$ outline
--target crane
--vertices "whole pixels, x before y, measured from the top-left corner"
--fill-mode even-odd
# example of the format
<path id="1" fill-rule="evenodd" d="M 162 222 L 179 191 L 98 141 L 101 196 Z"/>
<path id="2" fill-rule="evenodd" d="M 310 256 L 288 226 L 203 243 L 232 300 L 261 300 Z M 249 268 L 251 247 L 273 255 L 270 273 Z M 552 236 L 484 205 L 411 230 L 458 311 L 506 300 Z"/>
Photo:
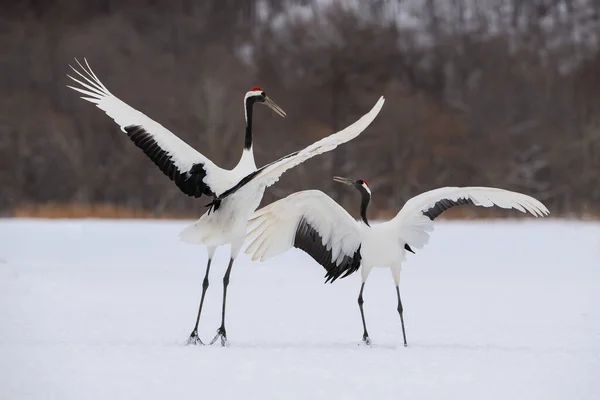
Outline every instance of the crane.
<path id="1" fill-rule="evenodd" d="M 82 99 L 93 103 L 115 121 L 136 146 L 141 149 L 178 188 L 188 196 L 199 198 L 204 195 L 212 199 L 206 212 L 193 224 L 185 228 L 178 236 L 186 243 L 206 245 L 208 257 L 196 321 L 187 344 L 204 345 L 197 333 L 206 292 L 209 286 L 209 273 L 213 256 L 217 247 L 226 244 L 231 244 L 230 260 L 223 278 L 223 293 L 221 325 L 210 344 L 214 343 L 220 338 L 222 347 L 227 345 L 225 322 L 226 299 L 232 266 L 245 240 L 247 221 L 260 203 L 266 187 L 273 185 L 284 172 L 319 154 L 333 150 L 339 145 L 352 140 L 365 130 L 375 118 L 383 106 L 384 98 L 380 97 L 372 109 L 353 124 L 340 131 L 318 141 L 300 151 L 296 151 L 260 168 L 256 167 L 253 154 L 252 129 L 253 104 L 265 104 L 281 116 L 285 116 L 284 111 L 271 100 L 261 88 L 254 87 L 244 95 L 244 105 L 246 125 L 244 145 L 239 163 L 231 170 L 223 169 L 158 123 L 113 95 L 101 82 L 84 59 L 85 67 L 77 60 L 80 70 L 70 66 L 78 77 L 66 75 L 80 86 L 68 87 L 84 95 Z"/>
<path id="2" fill-rule="evenodd" d="M 374 267 L 389 267 L 395 284 L 397 298 L 397 309 L 401 322 L 404 346 L 407 346 L 402 305 L 399 288 L 401 266 L 407 251 L 414 253 L 414 249 L 421 249 L 428 241 L 433 228 L 433 221 L 446 210 L 455 206 L 471 204 L 477 206 L 490 207 L 495 205 L 507 209 L 512 208 L 538 216 L 548 215 L 549 211 L 541 202 L 524 194 L 491 187 L 445 187 L 425 192 L 408 200 L 394 218 L 385 222 L 371 225 L 367 217 L 367 209 L 372 196 L 367 180 L 353 180 L 334 176 L 335 181 L 354 187 L 361 194 L 360 220 L 356 221 L 338 203 L 321 191 L 311 190 L 297 192 L 266 206 L 255 212 L 249 223 L 248 237 L 251 241 L 245 252 L 252 255 L 252 261 L 265 260 L 278 255 L 293 247 L 303 250 L 326 269 L 325 282 L 333 282 L 337 279 L 346 277 L 360 269 L 362 282 L 358 298 L 363 328 L 363 342 L 369 346 L 371 342 L 367 330 L 363 308 L 363 292 L 367 278 Z"/>

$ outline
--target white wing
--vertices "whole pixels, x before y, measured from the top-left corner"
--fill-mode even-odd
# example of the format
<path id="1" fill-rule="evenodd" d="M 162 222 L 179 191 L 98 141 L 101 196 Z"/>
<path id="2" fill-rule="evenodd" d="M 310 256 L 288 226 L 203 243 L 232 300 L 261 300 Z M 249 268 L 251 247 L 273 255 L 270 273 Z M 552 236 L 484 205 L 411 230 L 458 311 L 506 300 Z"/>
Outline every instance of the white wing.
<path id="1" fill-rule="evenodd" d="M 549 211 L 542 203 L 532 197 L 519 193 L 496 188 L 482 187 L 445 187 L 426 192 L 410 199 L 389 223 L 396 224 L 400 240 L 414 248 L 421 248 L 429 241 L 429 234 L 433 229 L 433 220 L 446 210 L 454 206 L 470 204 L 477 206 L 488 207 L 496 206 L 506 209 L 514 208 L 522 212 L 528 212 L 537 217 L 548 215 Z"/>
<path id="2" fill-rule="evenodd" d="M 220 197 L 223 198 L 232 194 L 243 187 L 250 190 L 256 190 L 260 187 L 267 187 L 276 183 L 284 172 L 317 155 L 333 150 L 339 145 L 347 142 L 353 139 L 363 132 L 372 122 L 380 112 L 385 100 L 382 95 L 370 111 L 353 124 L 340 131 L 322 139 L 316 142 L 302 150 L 288 155 L 257 170 L 247 176 L 230 189 L 224 192 Z"/>
<path id="3" fill-rule="evenodd" d="M 144 114 L 131 107 L 112 94 L 100 81 L 94 73 L 85 59 L 86 68 L 76 60 L 83 72 L 70 66 L 80 79 L 67 75 L 81 87 L 67 86 L 86 96 L 81 98 L 93 103 L 115 121 L 136 145 L 185 193 L 190 196 L 199 197 L 203 195 L 217 195 L 228 188 L 227 183 L 221 178 L 229 172 L 215 165 L 212 161 L 194 149 L 167 129 Z"/>
<path id="4" fill-rule="evenodd" d="M 252 240 L 246 250 L 246 254 L 252 254 L 252 260 L 265 260 L 280 254 L 293 247 L 299 248 L 307 253 L 327 270 L 326 279 L 332 282 L 340 276 L 344 277 L 357 270 L 360 265 L 360 251 L 361 240 L 357 222 L 338 204 L 323 192 L 316 190 L 308 190 L 295 193 L 268 205 L 255 212 L 253 217 L 248 224 L 249 231 L 247 237 Z"/>

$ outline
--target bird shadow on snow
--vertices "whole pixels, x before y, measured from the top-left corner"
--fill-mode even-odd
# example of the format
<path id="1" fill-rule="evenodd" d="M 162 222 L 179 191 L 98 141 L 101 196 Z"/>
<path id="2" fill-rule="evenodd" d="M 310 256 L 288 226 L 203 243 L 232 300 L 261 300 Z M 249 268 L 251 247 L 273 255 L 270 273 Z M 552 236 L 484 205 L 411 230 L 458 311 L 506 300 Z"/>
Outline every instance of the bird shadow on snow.
<path id="1" fill-rule="evenodd" d="M 490 343 L 486 344 L 441 343 L 416 343 L 410 344 L 405 348 L 402 344 L 384 343 L 374 343 L 367 345 L 361 342 L 354 341 L 352 342 L 237 342 L 229 343 L 227 347 L 234 349 L 255 349 L 276 350 L 293 349 L 316 350 L 325 350 L 329 349 L 350 350 L 362 349 L 371 350 L 379 349 L 392 350 L 423 350 L 427 351 L 452 350 L 475 351 L 495 351 L 506 352 L 533 353 L 564 352 L 569 350 L 561 347 L 547 347 L 541 348 L 525 346 L 513 346 Z M 203 346 L 217 348 L 222 346 Z"/>
<path id="2" fill-rule="evenodd" d="M 389 344 L 376 344 L 366 345 L 360 341 L 346 342 L 256 342 L 244 342 L 230 341 L 225 348 L 232 349 L 257 349 L 272 350 L 295 349 L 313 350 L 326 349 L 335 349 L 350 350 L 363 348 L 368 349 L 393 349 L 403 348 L 403 345 Z M 211 346 L 206 341 L 204 345 L 189 345 L 186 340 L 177 340 L 160 343 L 166 347 L 207 349 L 212 348 L 224 348 L 218 342 Z"/>
<path id="3" fill-rule="evenodd" d="M 404 347 L 400 346 L 387 344 L 372 344 L 368 346 L 360 342 L 353 341 L 355 342 L 242 342 L 230 343 L 228 347 L 232 348 L 247 349 L 267 349 L 271 350 L 286 349 L 341 349 L 348 350 L 364 348 L 377 348 L 394 349 Z"/>

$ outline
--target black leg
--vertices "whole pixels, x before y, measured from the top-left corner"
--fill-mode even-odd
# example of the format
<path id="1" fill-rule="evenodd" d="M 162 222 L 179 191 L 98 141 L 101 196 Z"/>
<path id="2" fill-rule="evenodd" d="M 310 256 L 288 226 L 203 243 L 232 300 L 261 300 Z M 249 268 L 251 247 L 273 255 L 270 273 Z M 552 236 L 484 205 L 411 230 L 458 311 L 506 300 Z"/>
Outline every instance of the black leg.
<path id="1" fill-rule="evenodd" d="M 363 342 L 364 342 L 368 345 L 372 344 L 371 343 L 367 330 L 363 308 L 363 292 L 365 284 L 365 282 L 363 282 L 359 293 L 358 302 L 361 314 L 362 321 L 364 330 L 363 337 Z"/>
<path id="2" fill-rule="evenodd" d="M 402 329 L 403 338 L 404 342 L 404 347 L 407 347 L 407 343 L 405 331 L 405 327 L 403 317 L 403 308 L 400 296 L 399 290 L 399 286 L 396 286 L 397 295 L 398 301 L 398 307 L 397 309 L 400 317 Z"/>
<path id="3" fill-rule="evenodd" d="M 226 346 L 227 342 L 225 322 L 226 298 L 230 275 L 234 259 L 232 258 L 229 263 L 228 267 L 225 274 L 223 278 L 223 293 L 222 316 L 222 324 L 218 330 L 216 335 L 210 343 L 211 345 L 216 342 L 216 340 L 220 337 L 222 346 Z"/>
<path id="4" fill-rule="evenodd" d="M 211 264 L 211 258 L 209 258 L 206 269 L 205 275 L 202 286 L 202 292 L 196 321 L 195 326 L 188 340 L 188 344 L 203 344 L 198 335 L 197 331 L 198 327 L 206 291 L 209 285 L 209 272 Z"/>

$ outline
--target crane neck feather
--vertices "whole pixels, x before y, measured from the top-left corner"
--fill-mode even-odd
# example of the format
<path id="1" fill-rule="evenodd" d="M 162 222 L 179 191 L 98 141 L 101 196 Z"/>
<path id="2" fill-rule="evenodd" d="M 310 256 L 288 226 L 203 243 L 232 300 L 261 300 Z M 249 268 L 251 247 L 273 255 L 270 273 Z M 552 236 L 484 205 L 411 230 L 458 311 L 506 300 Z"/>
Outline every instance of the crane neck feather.
<path id="1" fill-rule="evenodd" d="M 244 148 L 240 159 L 236 167 L 234 168 L 240 168 L 244 170 L 245 171 L 252 171 L 256 170 L 256 166 L 253 153 L 253 149 L 252 146 L 249 148 Z"/>
<path id="2" fill-rule="evenodd" d="M 246 96 L 245 98 L 244 105 L 245 113 L 246 127 L 244 145 L 244 150 L 251 150 L 253 137 L 252 134 L 252 126 L 253 108 L 256 98 L 251 96 Z"/>
<path id="3" fill-rule="evenodd" d="M 367 209 L 369 205 L 371 199 L 371 195 L 370 190 L 366 190 L 362 186 L 359 190 L 361 194 L 360 216 L 362 220 L 367 226 L 371 226 L 370 225 L 367 218 Z"/>

